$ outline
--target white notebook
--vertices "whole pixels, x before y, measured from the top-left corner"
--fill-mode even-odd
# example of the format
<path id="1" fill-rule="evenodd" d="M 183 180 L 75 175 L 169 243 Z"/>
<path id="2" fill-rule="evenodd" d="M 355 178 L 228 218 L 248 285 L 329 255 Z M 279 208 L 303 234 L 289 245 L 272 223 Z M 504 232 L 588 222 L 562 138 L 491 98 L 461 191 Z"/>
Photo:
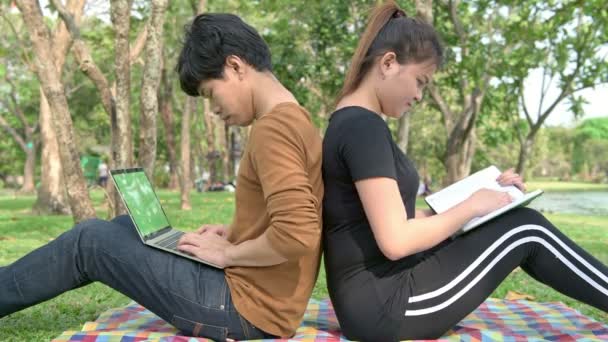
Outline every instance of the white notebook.
<path id="1" fill-rule="evenodd" d="M 465 200 L 476 191 L 485 188 L 500 191 L 508 192 L 514 200 L 509 204 L 486 215 L 481 217 L 476 217 L 467 223 L 461 228 L 460 233 L 466 232 L 514 208 L 527 205 L 534 199 L 542 194 L 543 190 L 538 190 L 528 193 L 524 193 L 515 186 L 500 186 L 496 180 L 501 175 L 501 171 L 495 166 L 490 166 L 471 175 L 437 192 L 430 195 L 425 198 L 426 203 L 438 214 L 445 212 L 457 204 Z"/>

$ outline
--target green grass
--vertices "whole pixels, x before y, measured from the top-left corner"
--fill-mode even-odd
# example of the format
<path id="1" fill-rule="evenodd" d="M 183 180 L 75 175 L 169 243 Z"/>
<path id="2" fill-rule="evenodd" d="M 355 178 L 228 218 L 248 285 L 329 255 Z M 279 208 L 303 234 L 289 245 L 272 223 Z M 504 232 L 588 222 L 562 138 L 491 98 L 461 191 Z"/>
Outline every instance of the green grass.
<path id="1" fill-rule="evenodd" d="M 542 189 L 545 191 L 553 192 L 584 191 L 608 191 L 608 184 L 587 183 L 581 182 L 570 182 L 548 181 L 539 180 L 535 181 L 530 181 L 525 183 L 529 191 L 532 191 L 538 189 Z"/>
<path id="2" fill-rule="evenodd" d="M 101 313 L 110 308 L 126 304 L 130 300 L 102 284 L 94 284 L 64 294 L 46 302 L 14 314 L 0 320 L 0 341 L 37 341 L 48 340 L 67 330 L 79 330 L 84 322 L 94 320 Z M 33 196 L 15 196 L 6 194 L 0 196 L 0 265 L 7 265 L 32 250 L 46 243 L 71 227 L 73 223 L 70 216 L 34 216 L 29 211 L 35 199 Z M 232 217 L 234 206 L 233 193 L 192 193 L 192 211 L 179 211 L 179 194 L 161 190 L 159 196 L 174 226 L 186 230 L 193 230 L 203 223 L 228 223 Z M 572 238 L 604 263 L 608 262 L 608 217 L 592 216 L 562 215 L 551 214 L 547 217 Z M 608 315 L 564 296 L 536 282 L 520 270 L 515 270 L 494 293 L 494 297 L 503 298 L 509 290 L 532 295 L 539 301 L 560 301 L 604 323 L 608 323 Z M 317 299 L 327 297 L 325 270 L 321 269 L 318 281 L 312 296 Z M 107 212 L 102 203 L 102 194 L 95 190 L 92 195 L 99 217 L 106 218 Z M 416 205 L 424 207 L 423 201 L 419 200 Z"/>

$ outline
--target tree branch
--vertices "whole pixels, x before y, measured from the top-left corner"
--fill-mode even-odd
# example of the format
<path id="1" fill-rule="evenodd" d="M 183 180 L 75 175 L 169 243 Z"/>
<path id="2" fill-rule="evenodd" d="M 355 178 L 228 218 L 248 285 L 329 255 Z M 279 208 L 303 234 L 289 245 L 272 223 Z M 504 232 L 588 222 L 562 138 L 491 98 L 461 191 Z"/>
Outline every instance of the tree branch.
<path id="1" fill-rule="evenodd" d="M 545 97 L 547 93 L 553 78 L 553 76 L 552 75 L 548 83 L 546 80 L 547 76 L 546 67 L 543 67 L 543 75 L 541 87 L 541 93 L 538 110 L 537 112 L 539 115 L 542 111 L 542 106 L 544 102 Z"/>
<path id="2" fill-rule="evenodd" d="M 519 94 L 519 96 L 526 119 L 529 126 L 532 127 L 534 124 L 532 119 L 526 106 L 525 101 L 523 89 L 523 79 L 520 79 L 518 88 Z"/>
<path id="3" fill-rule="evenodd" d="M 57 10 L 60 17 L 64 22 L 74 41 L 81 39 L 80 31 L 71 13 L 70 14 L 67 10 L 59 0 L 51 0 L 52 4 Z"/>
<path id="4" fill-rule="evenodd" d="M 17 100 L 16 93 L 17 93 L 15 84 L 13 82 L 8 76 L 7 72 L 5 75 L 5 81 L 9 84 L 11 88 L 10 95 L 11 101 L 13 105 L 13 110 L 14 114 L 18 117 L 24 127 L 28 127 L 29 126 L 25 116 Z M 7 103 L 4 104 L 8 107 Z"/>
<path id="5" fill-rule="evenodd" d="M 452 127 L 447 127 L 453 125 L 453 113 L 450 109 L 446 102 L 443 98 L 438 90 L 432 82 L 427 87 L 427 88 L 433 99 L 436 104 L 443 115 L 444 123 L 448 135 Z"/>
<path id="6" fill-rule="evenodd" d="M 100 93 L 103 105 L 106 112 L 111 116 L 115 111 L 115 102 L 107 80 L 105 76 L 98 67 L 91 55 L 88 48 L 81 37 L 79 29 L 72 17 L 58 0 L 52 0 L 53 5 L 55 6 L 59 13 L 59 15 L 64 22 L 73 39 L 73 43 L 72 50 L 81 70 L 94 84 Z"/>
<path id="7" fill-rule="evenodd" d="M 580 87 L 572 90 L 568 95 L 571 95 L 582 90 L 595 87 L 595 86 L 603 84 L 608 84 L 608 82 L 599 82 L 592 85 L 584 86 L 582 86 Z"/>
<path id="8" fill-rule="evenodd" d="M 2 115 L 1 113 L 0 116 L 0 126 L 1 126 L 11 135 L 24 151 L 27 149 L 26 144 L 24 140 L 8 123 Z"/>
<path id="9" fill-rule="evenodd" d="M 579 72 L 584 63 L 582 59 L 583 52 L 577 52 L 576 63 L 575 69 L 571 74 L 566 76 L 566 81 L 559 96 L 539 117 L 538 121 L 534 125 L 540 127 L 558 104 L 565 98 L 573 93 L 572 84 Z M 587 40 L 594 32 L 590 30 L 588 35 L 584 37 L 583 44 L 585 46 Z"/>
<path id="10" fill-rule="evenodd" d="M 462 25 L 459 19 L 456 11 L 460 0 L 450 0 L 448 4 L 450 17 L 457 35 L 460 41 L 461 46 L 464 47 L 466 44 L 466 34 Z"/>
<path id="11" fill-rule="evenodd" d="M 449 14 L 450 20 L 454 27 L 455 32 L 458 37 L 460 47 L 461 61 L 464 61 L 468 55 L 467 36 L 458 16 L 457 11 L 459 0 L 449 0 L 447 3 Z M 462 100 L 464 109 L 470 105 L 466 94 L 469 87 L 468 76 L 464 67 L 460 76 L 460 99 Z"/>
<path id="12" fill-rule="evenodd" d="M 577 1 L 569 3 L 566 4 L 559 8 L 554 11 L 553 15 L 545 20 L 544 20 L 543 24 L 546 24 L 554 20 L 554 18 L 558 16 L 560 13 L 567 12 L 572 12 L 573 7 L 574 8 L 581 8 L 584 2 L 583 0 L 577 0 Z"/>
<path id="13" fill-rule="evenodd" d="M 515 111 L 515 115 L 511 114 L 508 114 L 507 117 L 512 127 L 514 127 L 517 134 L 517 138 L 521 145 L 522 143 L 523 145 L 524 138 L 523 134 L 519 126 L 518 122 L 514 121 L 513 118 L 514 117 L 518 117 L 519 112 L 517 111 Z M 523 94 L 523 92 L 520 93 Z"/>
<path id="14" fill-rule="evenodd" d="M 35 66 L 28 57 L 25 51 L 25 46 L 27 46 L 22 40 L 12 22 L 6 16 L 3 10 L 0 11 L 0 16 L 8 23 L 11 30 L 15 36 L 18 46 L 19 51 L 23 52 L 22 53 L 23 62 L 27 65 L 28 69 L 32 70 L 33 71 L 35 67 Z"/>
<path id="15" fill-rule="evenodd" d="M 467 121 L 466 126 L 464 130 L 464 136 L 467 137 L 475 127 L 476 119 L 479 113 L 483 99 L 485 95 L 485 90 L 487 86 L 487 80 L 484 79 L 483 86 L 483 90 L 478 88 L 475 89 L 471 97 L 471 106 L 472 112 Z"/>
<path id="16" fill-rule="evenodd" d="M 134 64 L 134 63 L 137 58 L 141 53 L 145 45 L 147 39 L 148 31 L 148 24 L 146 24 L 139 33 L 135 41 L 132 45 L 132 47 L 130 51 L 129 60 L 131 65 Z"/>

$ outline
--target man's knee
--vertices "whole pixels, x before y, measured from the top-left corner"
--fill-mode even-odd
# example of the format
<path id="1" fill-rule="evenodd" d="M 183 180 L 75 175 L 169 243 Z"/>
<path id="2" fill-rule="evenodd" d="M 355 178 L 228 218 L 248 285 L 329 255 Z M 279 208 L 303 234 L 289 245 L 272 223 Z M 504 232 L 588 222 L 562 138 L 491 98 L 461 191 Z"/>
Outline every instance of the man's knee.
<path id="1" fill-rule="evenodd" d="M 134 227 L 133 221 L 129 215 L 119 215 L 121 216 L 117 216 L 110 221 L 113 223 L 115 223 L 122 226 L 129 227 Z"/>
<path id="2" fill-rule="evenodd" d="M 100 230 L 98 229 L 110 222 L 96 218 L 91 218 L 93 219 L 88 219 L 80 222 L 74 226 L 72 230 L 78 233 L 79 235 L 85 232 L 90 233 L 88 232 Z"/>
<path id="3" fill-rule="evenodd" d="M 107 243 L 112 244 L 119 240 L 128 239 L 129 232 L 128 228 L 109 221 L 93 218 L 78 223 L 73 229 L 74 233 L 76 233 L 78 237 L 78 243 L 81 245 L 89 246 Z"/>

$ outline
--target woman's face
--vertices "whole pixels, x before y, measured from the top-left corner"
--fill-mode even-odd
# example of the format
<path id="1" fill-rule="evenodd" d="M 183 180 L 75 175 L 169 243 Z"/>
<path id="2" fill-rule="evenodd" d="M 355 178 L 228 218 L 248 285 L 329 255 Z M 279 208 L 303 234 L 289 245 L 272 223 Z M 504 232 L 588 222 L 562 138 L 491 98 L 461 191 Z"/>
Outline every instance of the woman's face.
<path id="1" fill-rule="evenodd" d="M 380 71 L 381 76 L 376 85 L 376 95 L 380 104 L 382 113 L 390 117 L 398 118 L 409 111 L 415 103 L 421 101 L 424 89 L 431 80 L 436 69 L 435 61 L 430 61 L 419 63 L 408 63 L 403 65 L 399 64 L 395 58 L 388 55 L 395 53 L 386 53 L 381 60 Z"/>

